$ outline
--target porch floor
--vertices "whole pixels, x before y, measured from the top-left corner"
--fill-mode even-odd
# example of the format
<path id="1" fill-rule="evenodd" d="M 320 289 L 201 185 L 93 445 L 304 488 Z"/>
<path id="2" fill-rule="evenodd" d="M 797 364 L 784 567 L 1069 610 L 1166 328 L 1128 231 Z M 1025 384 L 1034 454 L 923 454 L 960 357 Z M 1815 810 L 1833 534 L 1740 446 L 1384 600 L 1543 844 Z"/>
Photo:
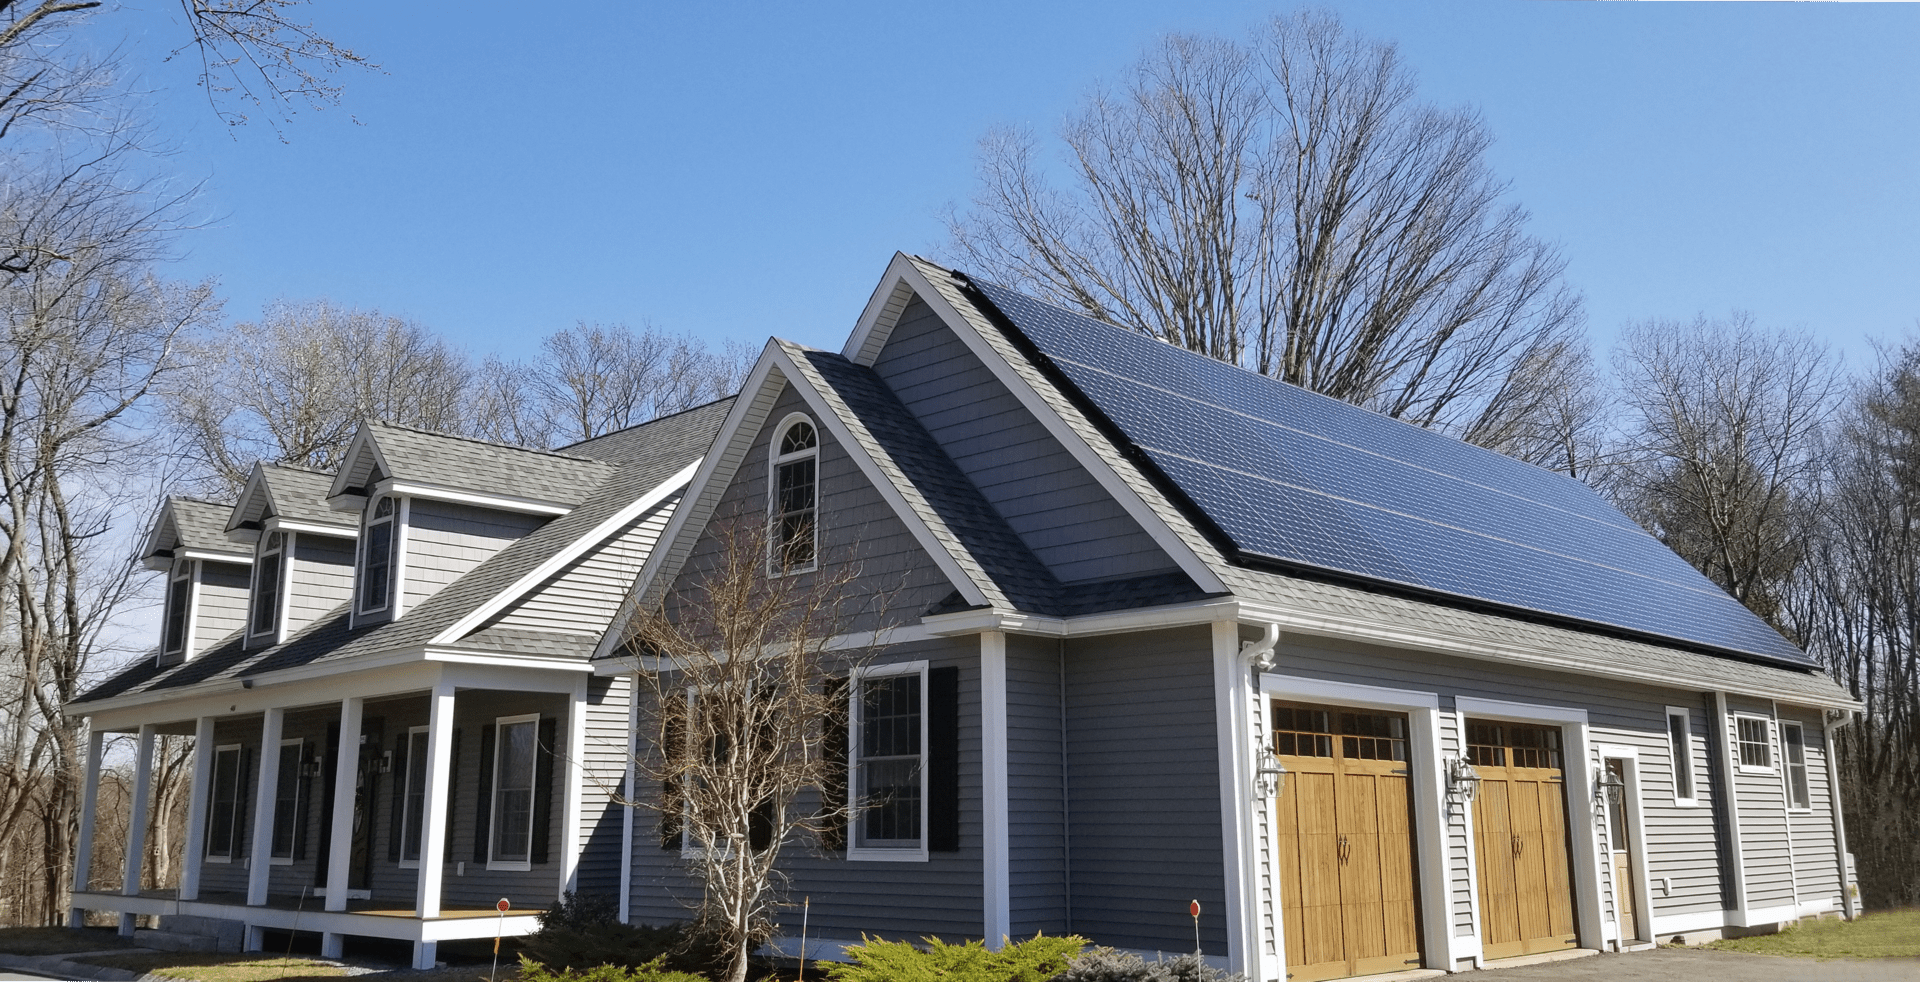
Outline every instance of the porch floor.
<path id="1" fill-rule="evenodd" d="M 413 905 L 400 906 L 395 900 L 349 899 L 344 913 L 412 919 L 418 919 Z M 325 897 L 315 892 L 304 897 L 294 894 L 269 894 L 265 904 L 258 907 L 272 910 L 311 913 L 324 911 Z M 457 905 L 444 905 L 438 917 L 425 920 L 444 920 L 498 917 L 500 912 L 490 905 Z M 246 894 L 238 892 L 202 891 L 197 899 L 188 903 L 247 908 Z M 160 890 L 143 890 L 137 896 L 142 899 L 179 903 L 177 890 Z M 506 916 L 523 916 L 541 913 L 546 907 L 515 907 Z"/>

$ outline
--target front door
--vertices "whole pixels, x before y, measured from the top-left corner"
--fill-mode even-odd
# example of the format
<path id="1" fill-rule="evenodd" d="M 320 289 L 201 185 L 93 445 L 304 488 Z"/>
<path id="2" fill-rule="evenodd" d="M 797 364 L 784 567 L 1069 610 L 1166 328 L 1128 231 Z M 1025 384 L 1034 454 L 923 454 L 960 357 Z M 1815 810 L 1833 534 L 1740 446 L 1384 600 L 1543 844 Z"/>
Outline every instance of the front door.
<path id="1" fill-rule="evenodd" d="M 1280 874 L 1288 979 L 1296 982 L 1399 971 L 1422 964 L 1411 817 L 1411 788 L 1406 715 L 1275 702 L 1272 708 L 1274 750 L 1288 772 L 1278 800 L 1275 846 Z"/>
<path id="2" fill-rule="evenodd" d="M 1614 900 L 1622 939 L 1629 941 L 1640 940 L 1634 900 L 1637 884 L 1632 857 L 1629 828 L 1630 819 L 1624 759 L 1606 758 L 1606 796 L 1609 821 L 1609 841 L 1612 857 L 1612 883 Z"/>
<path id="3" fill-rule="evenodd" d="M 348 882 L 350 898 L 370 898 L 374 856 L 374 830 L 373 811 L 377 790 L 376 783 L 384 762 L 383 743 L 384 719 L 376 718 L 363 721 L 350 841 L 351 845 Z"/>
<path id="4" fill-rule="evenodd" d="M 1481 777 L 1474 804 L 1475 839 L 1484 955 L 1490 959 L 1572 948 L 1578 944 L 1573 913 L 1564 774 L 1559 729 L 1503 722 L 1468 720 L 1468 757 Z"/>

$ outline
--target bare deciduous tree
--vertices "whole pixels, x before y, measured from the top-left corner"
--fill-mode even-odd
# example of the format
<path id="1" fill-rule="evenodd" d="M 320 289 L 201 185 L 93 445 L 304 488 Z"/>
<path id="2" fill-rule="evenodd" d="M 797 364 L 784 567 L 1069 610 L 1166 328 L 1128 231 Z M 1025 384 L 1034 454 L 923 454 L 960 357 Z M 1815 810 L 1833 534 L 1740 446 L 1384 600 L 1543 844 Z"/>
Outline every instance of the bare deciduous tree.
<path id="1" fill-rule="evenodd" d="M 835 648 L 856 620 L 884 610 L 886 597 L 847 590 L 861 572 L 857 562 L 822 563 L 820 573 L 768 576 L 769 542 L 764 523 L 743 519 L 709 526 L 719 546 L 712 564 L 692 575 L 668 604 L 633 622 L 628 645 L 643 661 L 641 697 L 648 722 L 635 767 L 664 792 L 659 799 L 637 797 L 627 804 L 658 809 L 665 832 L 683 837 L 700 895 L 694 904 L 698 929 L 727 955 L 723 982 L 744 982 L 750 952 L 772 933 L 774 912 L 782 905 L 778 859 L 807 833 L 826 834 L 846 821 L 844 748 L 830 748 L 834 731 L 844 733 L 848 708 L 845 678 L 864 651 Z"/>
<path id="2" fill-rule="evenodd" d="M 467 431 L 471 371 L 465 355 L 418 323 L 368 310 L 344 309 L 324 300 L 303 304 L 279 304 L 268 309 L 260 320 L 236 324 L 219 334 L 195 340 L 184 353 L 191 367 L 162 393 L 168 416 L 186 437 L 192 455 L 210 469 L 212 478 L 230 491 L 237 489 L 256 460 L 328 469 L 336 465 L 361 420 L 374 419 L 454 433 Z"/>
<path id="3" fill-rule="evenodd" d="M 1629 417 L 1625 423 L 1633 459 L 1620 491 L 1623 505 L 1642 524 L 1747 607 L 1777 627 L 1787 628 L 1781 605 L 1791 579 L 1805 560 L 1800 530 L 1812 520 L 1826 430 L 1842 389 L 1842 379 L 1825 347 L 1804 333 L 1762 330 L 1743 312 L 1720 321 L 1702 316 L 1689 324 L 1651 320 L 1627 331 L 1617 361 Z"/>
<path id="4" fill-rule="evenodd" d="M 1437 109 L 1417 102 L 1413 77 L 1392 45 L 1353 36 L 1330 14 L 1311 12 L 1276 19 L 1249 44 L 1173 34 L 1135 65 L 1123 92 L 1097 92 L 1063 128 L 1071 190 L 1050 184 L 1030 133 L 995 130 L 983 142 L 974 209 L 948 222 L 958 264 L 1117 323 L 1323 393 L 1508 451 L 1559 461 L 1565 446 L 1540 436 L 1553 430 L 1555 400 L 1585 351 L 1580 300 L 1561 283 L 1562 261 L 1552 247 L 1524 233 L 1526 217 L 1484 162 L 1492 136 L 1477 113 Z"/>
<path id="5" fill-rule="evenodd" d="M 483 436 L 528 446 L 556 446 L 600 436 L 733 394 L 744 379 L 755 353 L 730 342 L 716 351 L 695 335 L 666 333 L 648 324 L 638 332 L 624 325 L 581 324 L 544 337 L 539 358 L 525 364 L 490 358 L 482 368 L 475 416 Z"/>

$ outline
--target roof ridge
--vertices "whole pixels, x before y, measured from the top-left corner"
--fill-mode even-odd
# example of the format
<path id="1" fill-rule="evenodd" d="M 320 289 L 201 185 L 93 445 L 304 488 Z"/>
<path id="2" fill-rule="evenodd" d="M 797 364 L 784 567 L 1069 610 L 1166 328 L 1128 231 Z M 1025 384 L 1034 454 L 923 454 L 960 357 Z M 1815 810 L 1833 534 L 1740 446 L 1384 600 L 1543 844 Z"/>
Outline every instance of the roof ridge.
<path id="1" fill-rule="evenodd" d="M 736 391 L 700 404 L 657 416 L 651 419 L 567 444 L 548 452 L 554 453 L 633 431 L 683 415 L 712 407 L 721 402 L 738 398 L 740 393 Z"/>
<path id="2" fill-rule="evenodd" d="M 290 463 L 260 460 L 256 463 L 263 468 L 272 468 L 330 477 L 335 476 L 336 472 Z"/>
<path id="3" fill-rule="evenodd" d="M 470 443 L 493 449 L 516 451 L 585 463 L 606 464 L 604 461 L 562 453 L 554 450 L 536 449 L 513 444 L 491 441 L 464 435 L 449 433 L 377 419 L 368 419 L 366 424 L 397 430 Z"/>
<path id="4" fill-rule="evenodd" d="M 165 496 L 169 502 L 177 500 L 185 501 L 217 507 L 234 508 L 237 504 L 237 500 L 231 502 L 212 500 L 192 495 L 170 493 Z"/>

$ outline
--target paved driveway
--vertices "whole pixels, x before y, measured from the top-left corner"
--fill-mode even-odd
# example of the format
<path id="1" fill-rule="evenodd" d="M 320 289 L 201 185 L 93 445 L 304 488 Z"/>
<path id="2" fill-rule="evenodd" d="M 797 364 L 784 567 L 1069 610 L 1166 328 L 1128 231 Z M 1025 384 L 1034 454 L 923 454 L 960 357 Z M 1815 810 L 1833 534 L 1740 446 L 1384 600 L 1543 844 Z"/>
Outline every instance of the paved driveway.
<path id="1" fill-rule="evenodd" d="M 1670 948 L 1624 954 L 1607 954 L 1507 969 L 1495 969 L 1449 977 L 1467 982 L 1698 982 L 1920 982 L 1920 959 L 1835 960 L 1829 961 L 1678 948 Z"/>

